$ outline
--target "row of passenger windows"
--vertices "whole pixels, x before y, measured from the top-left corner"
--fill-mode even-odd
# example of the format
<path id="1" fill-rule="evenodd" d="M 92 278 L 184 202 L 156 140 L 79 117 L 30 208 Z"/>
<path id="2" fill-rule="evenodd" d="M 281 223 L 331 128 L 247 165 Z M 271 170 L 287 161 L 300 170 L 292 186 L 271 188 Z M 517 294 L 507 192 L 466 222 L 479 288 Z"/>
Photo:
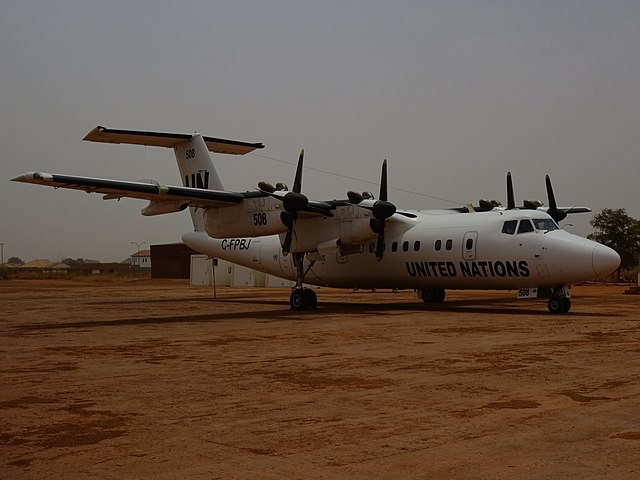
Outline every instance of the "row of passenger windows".
<path id="1" fill-rule="evenodd" d="M 403 252 L 408 252 L 410 248 L 410 242 L 404 241 L 401 246 L 398 242 L 394 241 L 391 246 L 391 252 L 398 252 L 400 245 Z M 448 239 L 444 244 L 444 248 L 448 251 L 452 250 L 453 246 L 453 239 Z M 434 246 L 435 250 L 438 251 L 442 250 L 443 244 L 442 240 L 436 240 Z M 420 251 L 421 245 L 421 241 L 415 241 L 412 246 L 414 252 Z M 467 249 L 471 249 L 473 244 L 473 240 L 468 238 L 467 243 Z M 372 253 L 375 247 L 373 243 L 369 245 L 369 249 Z"/>
<path id="2" fill-rule="evenodd" d="M 405 252 L 409 251 L 410 243 L 411 242 L 405 241 L 402 244 L 402 251 Z M 392 243 L 391 249 L 394 253 L 398 251 L 399 246 L 398 242 L 393 241 L 395 242 Z M 413 244 L 413 251 L 417 251 L 416 252 L 420 250 L 420 241 L 415 241 Z"/>

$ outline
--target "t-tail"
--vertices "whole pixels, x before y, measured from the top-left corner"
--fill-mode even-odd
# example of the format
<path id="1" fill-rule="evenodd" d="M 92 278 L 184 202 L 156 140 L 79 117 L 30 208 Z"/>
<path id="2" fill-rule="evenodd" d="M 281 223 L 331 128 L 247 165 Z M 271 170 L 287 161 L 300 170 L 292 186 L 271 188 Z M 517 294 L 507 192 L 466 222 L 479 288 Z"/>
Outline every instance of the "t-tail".
<path id="1" fill-rule="evenodd" d="M 209 151 L 216 153 L 238 155 L 246 154 L 256 149 L 264 148 L 263 143 L 249 143 L 204 136 L 198 133 L 190 134 L 141 131 L 111 129 L 104 127 L 98 126 L 86 135 L 84 140 L 96 142 L 124 144 L 132 144 L 173 148 L 184 187 L 223 191 L 223 185 Z M 204 209 L 190 206 L 190 210 L 195 231 L 204 231 Z M 154 207 L 161 207 L 152 203 L 145 208 L 149 211 Z"/>

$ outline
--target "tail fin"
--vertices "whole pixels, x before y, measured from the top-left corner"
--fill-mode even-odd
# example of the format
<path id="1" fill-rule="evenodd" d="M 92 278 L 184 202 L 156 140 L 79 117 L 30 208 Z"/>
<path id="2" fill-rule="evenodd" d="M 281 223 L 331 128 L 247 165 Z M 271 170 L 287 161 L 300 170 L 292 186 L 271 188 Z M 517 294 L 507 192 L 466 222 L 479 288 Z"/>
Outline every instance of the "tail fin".
<path id="1" fill-rule="evenodd" d="M 208 151 L 207 147 L 201 134 L 194 134 L 189 141 L 176 145 L 174 149 L 175 156 L 177 161 L 182 180 L 184 186 L 195 188 L 217 190 L 224 190 L 222 182 Z M 195 207 L 190 207 L 190 211 L 195 231 L 204 231 L 204 211 Z"/>
<path id="2" fill-rule="evenodd" d="M 216 190 L 224 190 L 222 182 L 208 151 L 235 155 L 248 153 L 256 149 L 264 148 L 263 143 L 248 143 L 211 137 L 206 137 L 200 134 L 186 134 L 155 132 L 110 129 L 98 126 L 86 135 L 83 140 L 107 143 L 120 143 L 173 148 L 177 161 L 183 184 L 188 187 Z M 204 211 L 191 206 L 190 210 L 195 231 L 204 231 Z"/>

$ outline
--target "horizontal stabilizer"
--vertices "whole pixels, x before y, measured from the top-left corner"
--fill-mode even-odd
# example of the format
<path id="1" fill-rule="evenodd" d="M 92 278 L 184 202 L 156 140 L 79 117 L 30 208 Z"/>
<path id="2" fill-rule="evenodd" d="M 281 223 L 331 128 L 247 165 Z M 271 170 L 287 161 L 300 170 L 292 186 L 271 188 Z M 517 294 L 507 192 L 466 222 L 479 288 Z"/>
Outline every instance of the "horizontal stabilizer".
<path id="1" fill-rule="evenodd" d="M 155 146 L 169 148 L 173 148 L 192 139 L 193 135 L 189 134 L 156 132 L 111 129 L 99 126 L 92 130 L 82 139 L 86 141 L 120 144 L 131 144 L 149 146 Z M 250 143 L 204 136 L 203 137 L 209 151 L 216 153 L 239 155 L 248 153 L 256 149 L 261 149 L 265 146 L 261 143 Z"/>

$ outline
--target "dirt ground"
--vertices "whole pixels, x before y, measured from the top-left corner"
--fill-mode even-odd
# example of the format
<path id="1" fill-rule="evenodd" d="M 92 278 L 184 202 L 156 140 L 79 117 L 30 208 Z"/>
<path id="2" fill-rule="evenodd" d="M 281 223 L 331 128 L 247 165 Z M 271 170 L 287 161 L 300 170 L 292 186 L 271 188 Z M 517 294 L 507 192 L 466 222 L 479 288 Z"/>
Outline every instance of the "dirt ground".
<path id="1" fill-rule="evenodd" d="M 574 286 L 572 311 L 565 315 L 549 315 L 544 301 L 516 300 L 513 292 L 449 292 L 445 304 L 430 307 L 417 300 L 413 292 L 352 292 L 324 289 L 318 291 L 319 307 L 315 312 L 291 312 L 288 307 L 289 290 L 261 289 L 218 289 L 216 301 L 210 288 L 189 286 L 184 281 L 88 282 L 62 280 L 0 281 L 0 478 L 14 479 L 81 478 L 192 479 L 425 478 L 558 479 L 640 478 L 640 295 L 623 295 L 623 286 Z"/>

